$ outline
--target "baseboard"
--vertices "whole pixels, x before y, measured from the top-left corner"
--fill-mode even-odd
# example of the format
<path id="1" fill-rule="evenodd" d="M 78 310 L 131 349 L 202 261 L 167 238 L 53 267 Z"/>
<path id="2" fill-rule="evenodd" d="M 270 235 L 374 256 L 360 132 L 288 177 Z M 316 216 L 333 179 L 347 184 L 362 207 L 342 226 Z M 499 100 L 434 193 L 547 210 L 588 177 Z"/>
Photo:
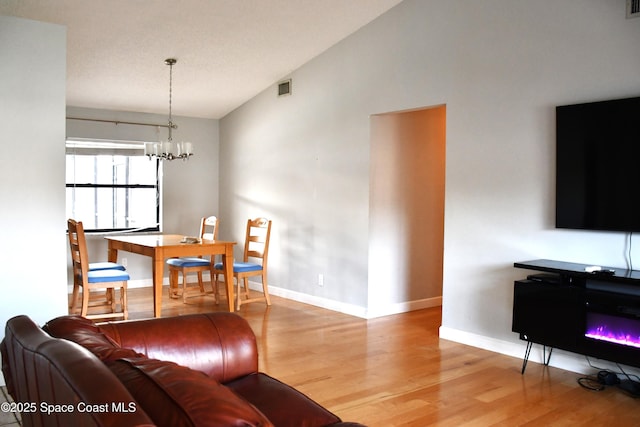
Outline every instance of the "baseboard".
<path id="1" fill-rule="evenodd" d="M 137 288 L 152 287 L 153 283 L 152 279 L 138 279 L 136 280 L 130 280 L 129 279 L 127 287 L 132 289 Z M 165 277 L 163 281 L 163 285 L 169 285 L 169 281 L 168 277 Z"/>
<path id="2" fill-rule="evenodd" d="M 341 302 L 325 298 L 302 293 L 269 285 L 269 293 L 273 295 L 337 312 L 358 317 L 365 319 L 370 319 L 422 309 L 434 307 L 442 305 L 442 297 L 438 297 L 414 301 L 393 304 L 373 309 L 351 304 Z M 249 285 L 250 289 L 262 291 L 261 283 L 249 281 Z"/>
<path id="3" fill-rule="evenodd" d="M 526 350 L 526 341 L 520 341 L 516 343 L 497 339 L 442 326 L 438 329 L 440 338 L 479 348 L 517 358 L 522 361 Z M 548 365 L 568 371 L 588 375 L 593 375 L 597 370 L 606 369 L 616 372 L 620 372 L 620 368 L 616 363 L 590 357 L 588 360 L 586 356 L 561 350 L 554 349 Z M 534 344 L 529 357 L 529 363 L 534 363 L 543 364 L 544 356 L 543 346 L 538 344 Z M 622 365 L 622 369 L 626 372 L 632 375 L 639 375 L 640 369 L 633 367 Z M 548 347 L 545 352 L 548 356 L 549 349 Z"/>
<path id="4" fill-rule="evenodd" d="M 316 296 L 306 294 L 282 288 L 271 286 L 269 286 L 269 293 L 272 295 L 326 309 L 358 317 L 367 319 L 367 311 L 365 307 L 354 305 Z M 250 282 L 249 285 L 250 289 L 262 291 L 262 287 L 260 283 Z"/>
<path id="5" fill-rule="evenodd" d="M 392 304 L 373 308 L 368 308 L 367 315 L 369 319 L 373 318 L 382 317 L 395 314 L 399 314 L 423 309 L 442 306 L 442 296 L 427 298 L 423 299 Z"/>

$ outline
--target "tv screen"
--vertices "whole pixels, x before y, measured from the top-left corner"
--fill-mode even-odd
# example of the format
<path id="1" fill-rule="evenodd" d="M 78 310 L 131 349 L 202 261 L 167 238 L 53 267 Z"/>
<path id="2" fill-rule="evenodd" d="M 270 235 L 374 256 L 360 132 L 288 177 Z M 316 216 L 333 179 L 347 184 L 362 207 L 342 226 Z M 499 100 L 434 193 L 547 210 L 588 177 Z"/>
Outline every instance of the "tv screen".
<path id="1" fill-rule="evenodd" d="M 617 231 L 640 231 L 640 97 L 562 106 L 556 107 L 556 228 Z"/>

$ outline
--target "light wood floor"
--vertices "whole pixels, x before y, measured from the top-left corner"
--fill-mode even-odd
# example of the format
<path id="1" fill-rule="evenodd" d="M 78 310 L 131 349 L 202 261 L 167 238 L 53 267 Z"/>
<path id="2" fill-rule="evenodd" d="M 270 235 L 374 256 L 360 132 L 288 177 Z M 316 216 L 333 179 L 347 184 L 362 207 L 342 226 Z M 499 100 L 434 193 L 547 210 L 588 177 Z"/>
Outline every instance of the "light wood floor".
<path id="1" fill-rule="evenodd" d="M 357 421 L 370 426 L 520 426 L 640 426 L 640 399 L 635 399 L 612 387 L 598 392 L 586 390 L 578 385 L 577 380 L 580 375 L 530 362 L 524 375 L 520 374 L 522 360 L 439 339 L 438 334 L 441 318 L 440 308 L 428 309 L 370 320 L 365 320 L 272 296 L 272 306 L 268 308 L 262 303 L 246 304 L 238 313 L 249 321 L 258 338 L 261 370 L 300 390 L 347 421 Z M 224 310 L 225 303 L 215 306 L 212 296 L 193 297 L 184 305 L 181 299 L 170 300 L 165 290 L 163 301 L 163 317 L 199 312 Z M 129 289 L 130 319 L 151 317 L 151 289 Z"/>

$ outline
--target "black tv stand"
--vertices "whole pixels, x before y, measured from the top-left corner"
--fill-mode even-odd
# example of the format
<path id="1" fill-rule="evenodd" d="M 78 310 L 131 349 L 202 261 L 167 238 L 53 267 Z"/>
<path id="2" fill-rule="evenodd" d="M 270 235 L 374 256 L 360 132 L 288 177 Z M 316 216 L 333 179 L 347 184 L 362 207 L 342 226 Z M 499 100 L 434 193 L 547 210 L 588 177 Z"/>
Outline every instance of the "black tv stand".
<path id="1" fill-rule="evenodd" d="M 529 274 L 526 279 L 514 281 L 514 293 L 512 330 L 527 342 L 522 369 L 523 375 L 534 343 L 543 345 L 543 364 L 548 365 L 554 348 L 633 366 L 640 367 L 640 271 L 603 267 L 606 273 L 585 271 L 590 265 L 540 259 L 514 263 L 514 267 L 543 273 Z"/>

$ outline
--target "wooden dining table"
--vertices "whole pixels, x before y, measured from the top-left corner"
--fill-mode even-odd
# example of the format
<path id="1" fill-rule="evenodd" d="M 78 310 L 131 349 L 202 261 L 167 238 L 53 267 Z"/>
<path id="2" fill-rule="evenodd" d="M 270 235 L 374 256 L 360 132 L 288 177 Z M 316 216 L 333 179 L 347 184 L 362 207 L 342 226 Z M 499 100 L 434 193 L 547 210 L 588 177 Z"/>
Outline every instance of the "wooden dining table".
<path id="1" fill-rule="evenodd" d="M 151 257 L 152 261 L 154 316 L 161 317 L 164 270 L 165 259 L 178 257 L 222 255 L 223 268 L 225 272 L 225 285 L 228 302 L 229 312 L 234 312 L 234 297 L 233 280 L 226 280 L 233 277 L 233 247 L 237 242 L 201 239 L 195 243 L 185 243 L 185 236 L 172 234 L 148 234 L 146 235 L 134 235 L 104 236 L 108 243 L 108 261 L 117 262 L 119 250 Z"/>

